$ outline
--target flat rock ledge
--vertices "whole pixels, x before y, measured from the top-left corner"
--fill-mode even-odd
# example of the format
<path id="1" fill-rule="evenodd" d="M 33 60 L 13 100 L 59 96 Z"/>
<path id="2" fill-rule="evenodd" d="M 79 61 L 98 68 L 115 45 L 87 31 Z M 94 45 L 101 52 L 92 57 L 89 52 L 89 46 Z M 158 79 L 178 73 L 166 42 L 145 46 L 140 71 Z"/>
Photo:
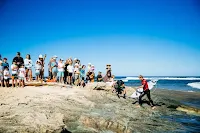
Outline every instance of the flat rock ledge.
<path id="1" fill-rule="evenodd" d="M 138 108 L 133 104 L 134 100 L 119 98 L 115 94 L 111 92 L 111 87 L 105 83 L 91 83 L 84 87 L 86 88 L 55 83 L 28 83 L 25 88 L 0 88 L 0 133 L 76 133 L 121 133 L 144 132 L 154 132 L 175 131 L 183 128 L 177 123 L 161 118 L 162 115 L 184 114 L 183 109 L 180 111 L 175 110 L 182 104 L 174 100 L 167 99 L 167 97 L 159 96 L 158 94 L 163 92 L 158 92 L 152 95 L 153 98 L 158 106 L 156 110 L 152 110 L 146 103 L 143 108 Z M 129 95 L 135 90 L 129 86 L 128 91 Z"/>

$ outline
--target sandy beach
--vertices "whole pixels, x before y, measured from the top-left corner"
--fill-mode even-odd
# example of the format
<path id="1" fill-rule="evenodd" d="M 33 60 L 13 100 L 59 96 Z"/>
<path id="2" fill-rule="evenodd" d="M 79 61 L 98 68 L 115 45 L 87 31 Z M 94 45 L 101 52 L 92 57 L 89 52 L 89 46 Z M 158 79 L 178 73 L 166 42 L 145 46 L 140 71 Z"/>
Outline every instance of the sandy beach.
<path id="1" fill-rule="evenodd" d="M 140 132 L 152 132 L 150 131 L 158 132 L 183 130 L 180 124 L 163 119 L 159 116 L 165 115 L 178 114 L 186 114 L 183 111 L 193 110 L 189 113 L 200 113 L 199 110 L 190 109 L 186 106 L 181 105 L 180 101 L 188 98 L 190 95 L 182 93 L 177 97 L 173 97 L 178 93 L 166 93 L 168 90 L 157 90 L 152 96 L 158 106 L 153 111 L 148 105 L 144 104 L 144 108 L 138 108 L 133 103 L 134 100 L 119 98 L 111 92 L 109 87 L 104 83 L 94 83 L 89 85 L 85 88 L 54 84 L 41 86 L 28 86 L 24 88 L 0 88 L 0 132 L 4 133 L 17 132 L 24 133 L 28 132 L 32 133 L 34 132 L 49 133 L 53 132 L 57 133 L 64 132 L 82 133 L 109 132 L 123 133 Z M 191 93 L 190 97 L 199 98 L 200 94 L 196 94 Z M 129 94 L 133 93 L 133 89 L 129 88 Z M 180 111 L 176 110 L 179 106 Z M 100 90 L 92 90 L 94 89 L 102 89 Z M 185 98 L 181 97 L 180 95 L 184 96 Z M 140 127 L 142 123 L 143 127 Z"/>

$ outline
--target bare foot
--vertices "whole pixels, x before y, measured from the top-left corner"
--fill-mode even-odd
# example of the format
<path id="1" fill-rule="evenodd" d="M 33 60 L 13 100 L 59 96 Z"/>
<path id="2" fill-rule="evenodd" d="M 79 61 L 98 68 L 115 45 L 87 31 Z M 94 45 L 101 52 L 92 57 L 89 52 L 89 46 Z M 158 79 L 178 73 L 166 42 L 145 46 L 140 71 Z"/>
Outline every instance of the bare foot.
<path id="1" fill-rule="evenodd" d="M 153 111 L 156 107 L 154 106 L 152 107 Z"/>
<path id="2" fill-rule="evenodd" d="M 138 108 L 141 108 L 141 106 L 139 105 L 135 106 Z"/>

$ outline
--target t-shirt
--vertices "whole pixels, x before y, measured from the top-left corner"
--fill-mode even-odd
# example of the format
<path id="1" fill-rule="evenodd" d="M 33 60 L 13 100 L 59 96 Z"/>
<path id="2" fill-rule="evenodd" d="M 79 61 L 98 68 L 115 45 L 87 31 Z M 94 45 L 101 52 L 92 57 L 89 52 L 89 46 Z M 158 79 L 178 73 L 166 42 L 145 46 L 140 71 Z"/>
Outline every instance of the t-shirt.
<path id="1" fill-rule="evenodd" d="M 143 90 L 144 91 L 148 90 L 149 89 L 148 85 L 147 80 L 143 79 L 142 81 L 142 85 L 144 85 Z"/>
<path id="2" fill-rule="evenodd" d="M 16 57 L 13 59 L 13 63 L 15 60 L 19 66 L 25 63 L 24 62 L 24 61 L 22 57 Z"/>
<path id="3" fill-rule="evenodd" d="M 32 64 L 32 60 L 26 59 L 25 58 L 24 63 L 25 67 L 29 69 L 33 66 Z"/>
<path id="4" fill-rule="evenodd" d="M 3 62 L 2 65 L 4 68 L 5 70 L 6 67 L 9 68 L 9 63 L 5 62 Z"/>
<path id="5" fill-rule="evenodd" d="M 74 72 L 75 74 L 79 74 L 79 68 L 75 67 L 77 68 L 74 68 Z"/>
<path id="6" fill-rule="evenodd" d="M 72 65 L 68 65 L 67 68 L 67 69 L 69 73 L 73 73 L 73 69 L 74 69 Z"/>
<path id="7" fill-rule="evenodd" d="M 52 72 L 57 72 L 57 64 L 58 66 L 57 62 L 51 62 Z"/>
<path id="8" fill-rule="evenodd" d="M 4 68 L 3 66 L 0 66 L 0 76 L 4 75 L 3 74 Z"/>
<path id="9" fill-rule="evenodd" d="M 11 65 L 12 74 L 18 74 L 18 66 L 14 64 Z"/>
<path id="10" fill-rule="evenodd" d="M 19 68 L 19 77 L 25 77 L 25 68 Z"/>
<path id="11" fill-rule="evenodd" d="M 102 80 L 102 76 L 103 75 L 97 75 L 97 81 Z M 99 79 L 100 77 L 101 79 Z"/>
<path id="12" fill-rule="evenodd" d="M 81 69 L 80 72 L 81 76 L 84 77 L 85 77 L 85 69 Z"/>
<path id="13" fill-rule="evenodd" d="M 35 72 L 38 73 L 39 73 L 42 68 L 42 66 L 38 64 L 36 64 L 35 67 Z"/>
<path id="14" fill-rule="evenodd" d="M 8 70 L 4 70 L 4 79 L 8 79 L 9 78 L 9 74 L 10 74 Z"/>
<path id="15" fill-rule="evenodd" d="M 59 62 L 58 65 L 58 71 L 60 72 L 64 72 L 64 65 L 65 67 L 64 63 Z"/>

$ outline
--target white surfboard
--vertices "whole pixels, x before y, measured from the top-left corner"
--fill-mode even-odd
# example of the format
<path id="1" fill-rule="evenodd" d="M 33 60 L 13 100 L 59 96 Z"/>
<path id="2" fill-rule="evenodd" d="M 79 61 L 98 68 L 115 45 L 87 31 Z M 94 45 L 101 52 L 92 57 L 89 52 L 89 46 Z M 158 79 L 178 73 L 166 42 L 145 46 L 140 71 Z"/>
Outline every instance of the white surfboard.
<path id="1" fill-rule="evenodd" d="M 143 90 L 143 88 L 141 88 L 137 89 L 134 93 L 133 91 L 133 94 L 129 97 L 134 99 L 137 98 L 142 94 Z M 153 89 L 157 83 L 157 80 L 152 80 L 148 82 L 148 84 L 149 90 Z"/>

